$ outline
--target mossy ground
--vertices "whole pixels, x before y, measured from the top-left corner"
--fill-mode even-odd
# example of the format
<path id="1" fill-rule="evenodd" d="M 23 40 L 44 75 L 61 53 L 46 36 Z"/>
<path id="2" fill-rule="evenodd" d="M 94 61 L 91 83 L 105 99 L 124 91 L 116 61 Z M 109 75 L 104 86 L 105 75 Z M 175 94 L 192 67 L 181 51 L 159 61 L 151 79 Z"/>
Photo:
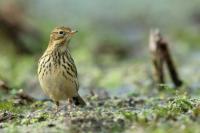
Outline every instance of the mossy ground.
<path id="1" fill-rule="evenodd" d="M 68 131 L 73 133 L 84 132 L 86 133 L 91 132 L 127 132 L 125 133 L 138 132 L 185 132 L 187 133 L 192 132 L 198 132 L 200 129 L 199 125 L 200 119 L 200 98 L 190 98 L 187 94 L 180 91 L 174 91 L 169 95 L 165 95 L 165 91 L 162 95 L 158 94 L 153 96 L 129 96 L 122 98 L 117 97 L 109 98 L 109 97 L 102 99 L 97 96 L 88 96 L 86 99 L 88 106 L 81 108 L 77 107 L 67 111 L 67 107 L 63 107 L 65 104 L 62 105 L 59 112 L 55 112 L 55 105 L 50 101 L 33 101 L 31 102 L 24 99 L 17 99 L 16 96 L 0 102 L 0 132 L 5 132 L 64 132 Z"/>

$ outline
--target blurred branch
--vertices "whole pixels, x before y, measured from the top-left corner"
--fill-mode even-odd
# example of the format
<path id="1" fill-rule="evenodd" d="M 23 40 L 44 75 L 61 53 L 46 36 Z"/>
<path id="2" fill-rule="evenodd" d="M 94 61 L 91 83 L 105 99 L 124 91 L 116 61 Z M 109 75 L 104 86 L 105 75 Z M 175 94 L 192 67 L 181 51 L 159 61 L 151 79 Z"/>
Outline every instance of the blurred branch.
<path id="1" fill-rule="evenodd" d="M 4 81 L 0 80 L 0 90 L 1 90 L 6 93 L 9 93 L 10 89 L 10 88 Z"/>
<path id="2" fill-rule="evenodd" d="M 170 50 L 169 52 L 168 44 L 163 38 L 158 29 L 154 30 L 152 30 L 150 34 L 149 47 L 150 50 L 152 55 L 152 61 L 154 68 L 154 74 L 155 79 L 158 84 L 163 84 L 165 83 L 164 78 L 164 63 L 166 63 L 168 69 L 170 74 L 170 76 L 173 82 L 176 87 L 180 87 L 182 84 L 182 82 L 179 77 L 177 72 L 173 61 L 171 57 Z"/>
<path id="3" fill-rule="evenodd" d="M 24 90 L 20 91 L 16 94 L 14 98 L 15 100 L 15 102 L 13 103 L 21 105 L 25 105 L 29 103 L 31 103 L 35 101 L 35 98 L 34 98 L 27 94 L 22 91 Z"/>

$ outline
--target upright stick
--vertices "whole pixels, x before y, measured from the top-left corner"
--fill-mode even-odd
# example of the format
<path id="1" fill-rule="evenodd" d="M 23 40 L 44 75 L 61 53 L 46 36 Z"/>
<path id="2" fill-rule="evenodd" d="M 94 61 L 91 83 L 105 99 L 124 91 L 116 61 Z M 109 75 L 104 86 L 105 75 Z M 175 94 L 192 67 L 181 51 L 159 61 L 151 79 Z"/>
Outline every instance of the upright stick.
<path id="1" fill-rule="evenodd" d="M 151 52 L 152 56 L 152 61 L 154 68 L 154 79 L 155 79 L 157 84 L 163 84 L 165 83 L 164 76 L 164 63 L 166 63 L 168 69 L 170 74 L 170 76 L 173 82 L 176 87 L 180 87 L 182 84 L 182 82 L 179 77 L 172 59 L 171 56 L 168 46 L 168 44 L 163 38 L 158 29 L 154 30 L 153 29 L 150 33 L 149 44 L 149 48 Z"/>
<path id="2" fill-rule="evenodd" d="M 176 87 L 180 87 L 182 84 L 183 83 L 180 79 L 176 70 L 176 68 L 172 59 L 171 56 L 170 52 L 166 44 L 165 51 L 165 58 L 166 64 L 168 68 L 168 70 L 170 74 L 170 76 L 173 82 Z"/>
<path id="3" fill-rule="evenodd" d="M 161 38 L 160 34 L 158 30 L 157 31 L 155 30 L 156 31 L 151 31 L 149 41 L 149 48 L 152 55 L 152 60 L 154 71 L 153 69 L 154 76 L 153 76 L 156 83 L 159 84 L 163 84 L 165 83 L 164 74 L 164 57 L 160 44 L 161 46 Z"/>

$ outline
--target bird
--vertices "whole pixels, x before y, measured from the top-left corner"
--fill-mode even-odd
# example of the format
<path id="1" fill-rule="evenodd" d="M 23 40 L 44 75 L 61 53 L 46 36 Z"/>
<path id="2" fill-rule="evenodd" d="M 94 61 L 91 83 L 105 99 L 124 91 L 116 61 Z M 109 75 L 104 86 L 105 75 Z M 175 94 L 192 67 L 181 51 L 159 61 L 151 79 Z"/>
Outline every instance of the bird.
<path id="1" fill-rule="evenodd" d="M 78 76 L 76 66 L 74 61 L 70 53 L 69 48 L 69 44 L 71 39 L 77 32 L 77 30 L 73 30 L 69 27 L 61 26 L 54 28 L 50 34 L 50 38 L 49 43 L 47 48 L 41 57 L 38 62 L 38 72 L 37 70 L 39 82 L 42 89 L 46 95 L 55 102 L 57 109 L 59 108 L 59 102 L 62 100 L 66 100 L 68 104 L 69 109 L 70 108 L 74 105 L 79 106 L 85 106 L 86 104 L 85 102 L 79 94 L 78 92 L 79 88 Z"/>

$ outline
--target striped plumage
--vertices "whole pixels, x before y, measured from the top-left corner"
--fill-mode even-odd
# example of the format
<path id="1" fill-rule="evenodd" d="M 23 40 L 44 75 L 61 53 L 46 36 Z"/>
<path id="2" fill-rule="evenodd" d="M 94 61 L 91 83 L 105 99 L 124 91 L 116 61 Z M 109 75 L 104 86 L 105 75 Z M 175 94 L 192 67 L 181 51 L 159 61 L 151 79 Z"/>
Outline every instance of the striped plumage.
<path id="1" fill-rule="evenodd" d="M 73 103 L 72 102 L 76 105 L 85 105 L 85 103 L 78 93 L 79 86 L 78 82 L 76 66 L 75 67 L 74 61 L 68 49 L 68 46 L 70 39 L 75 32 L 70 29 L 71 28 L 63 27 L 57 27 L 52 31 L 48 47 L 40 59 L 38 63 L 38 76 L 41 87 L 46 94 L 54 101 L 55 101 L 58 106 L 60 100 L 68 100 L 69 104 Z"/>

